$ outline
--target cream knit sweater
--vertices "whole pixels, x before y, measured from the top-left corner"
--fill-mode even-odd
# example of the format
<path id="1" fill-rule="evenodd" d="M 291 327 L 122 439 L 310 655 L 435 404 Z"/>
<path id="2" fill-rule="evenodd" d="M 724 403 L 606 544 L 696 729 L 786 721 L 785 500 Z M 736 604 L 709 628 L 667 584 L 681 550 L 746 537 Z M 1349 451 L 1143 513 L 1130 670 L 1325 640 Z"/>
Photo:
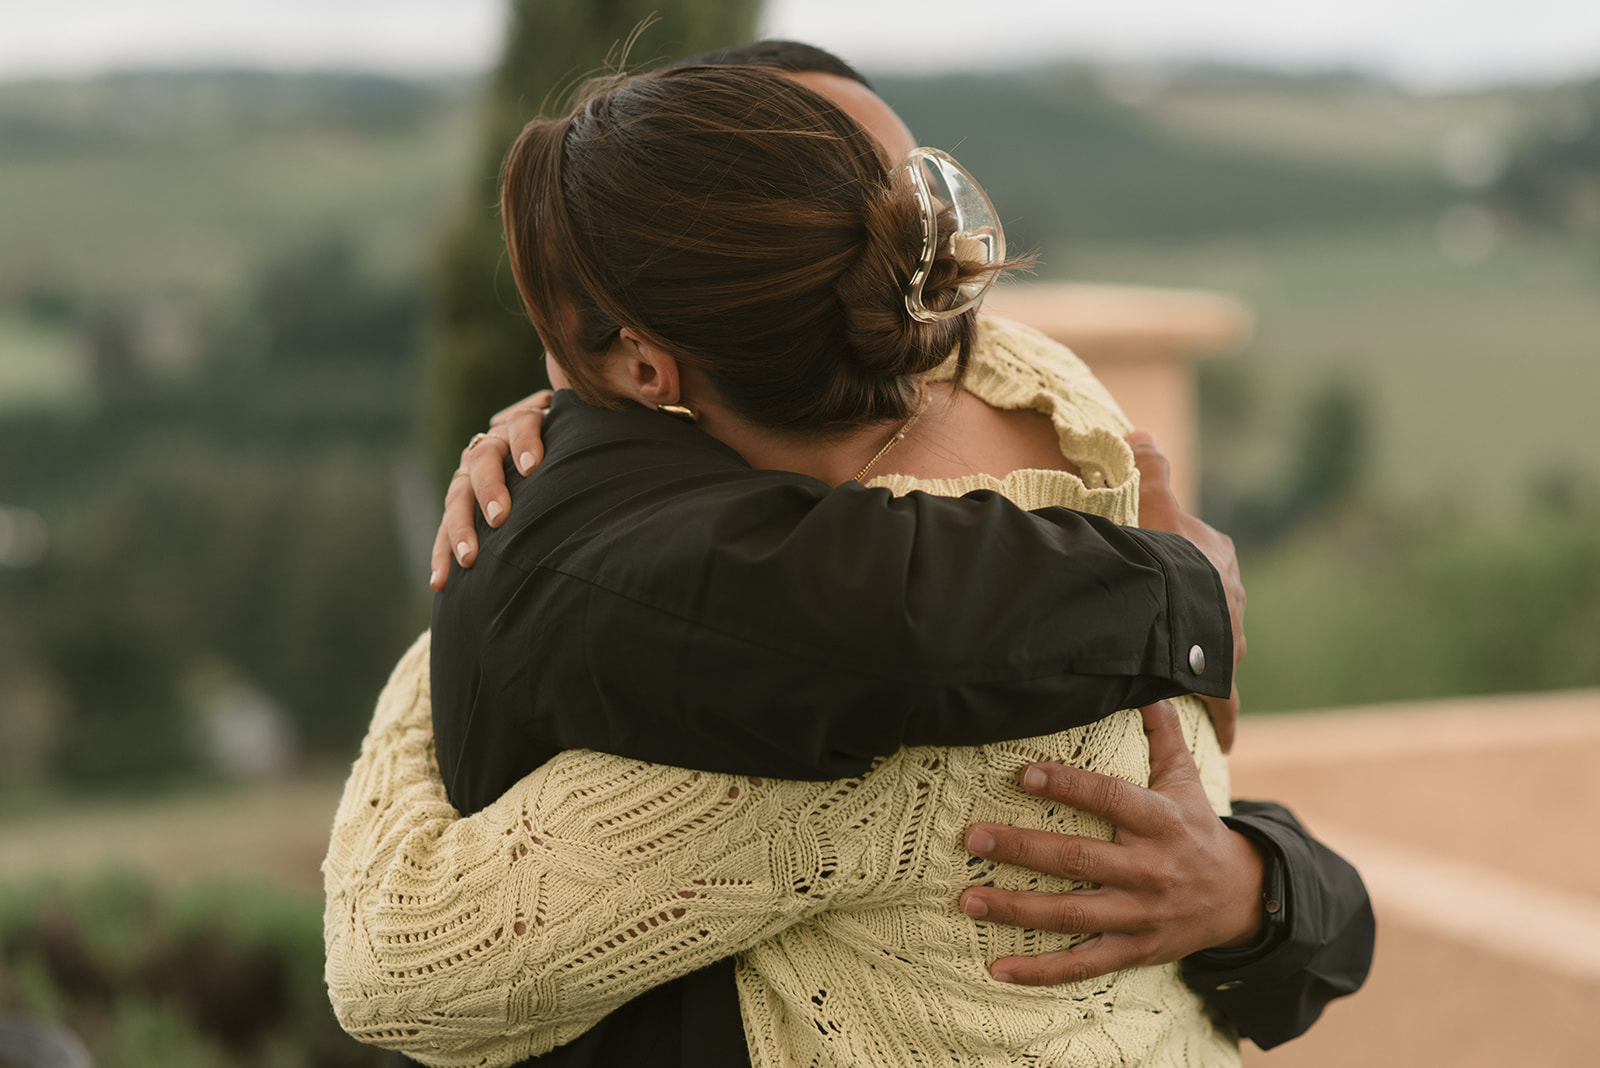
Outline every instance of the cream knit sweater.
<path id="1" fill-rule="evenodd" d="M 450 808 L 433 758 L 425 634 L 401 660 L 383 693 L 340 805 L 325 866 L 327 980 L 338 1019 L 356 1037 L 436 1065 L 504 1066 L 575 1038 L 620 1004 L 648 989 L 733 953 L 746 1034 L 755 1066 L 1217 1066 L 1238 1064 L 1237 1042 L 1182 982 L 1176 965 L 1132 969 L 1079 984 L 1037 988 L 995 983 L 986 968 L 997 957 L 1063 949 L 1078 939 L 972 921 L 956 907 L 961 890 L 981 881 L 1015 889 L 1066 890 L 1078 884 L 975 860 L 961 846 L 967 825 L 986 820 L 1110 838 L 1112 827 L 1079 811 L 1046 807 L 1018 787 L 1018 772 L 1034 760 L 1061 760 L 1144 784 L 1149 755 L 1136 711 L 1057 734 L 982 747 L 903 749 L 856 779 L 821 784 L 698 773 L 586 751 L 565 752 L 528 776 L 488 809 L 463 820 Z M 1050 414 L 1083 478 L 1053 470 L 929 483 L 892 475 L 874 484 L 946 494 L 993 487 L 1028 508 L 1062 504 L 1132 524 L 1136 517 L 1138 475 L 1123 437 L 1128 423 L 1104 389 L 1069 352 L 1028 329 L 990 320 L 965 387 L 998 407 L 1032 407 Z M 1212 806 L 1227 811 L 1227 768 L 1199 701 L 1177 702 Z"/>

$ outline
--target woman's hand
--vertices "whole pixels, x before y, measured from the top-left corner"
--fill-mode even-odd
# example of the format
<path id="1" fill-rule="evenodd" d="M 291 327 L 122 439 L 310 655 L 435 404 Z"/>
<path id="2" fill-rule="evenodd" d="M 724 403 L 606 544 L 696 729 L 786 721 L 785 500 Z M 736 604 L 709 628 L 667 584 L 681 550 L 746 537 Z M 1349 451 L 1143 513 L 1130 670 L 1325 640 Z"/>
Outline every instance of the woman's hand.
<path id="1" fill-rule="evenodd" d="M 1234 545 L 1229 537 L 1181 509 L 1170 487 L 1170 465 L 1151 432 L 1136 429 L 1127 438 L 1140 474 L 1140 527 L 1177 533 L 1198 547 L 1219 574 L 1228 606 L 1232 630 L 1234 673 L 1247 652 L 1242 619 L 1246 601 Z M 1238 687 L 1235 680 L 1229 699 L 1201 696 L 1210 717 L 1222 751 L 1230 752 L 1234 741 L 1239 705 Z"/>
<path id="2" fill-rule="evenodd" d="M 961 908 L 971 917 L 1019 927 L 1096 935 L 1068 950 L 1031 957 L 1006 957 L 993 963 L 990 973 L 998 980 L 1034 986 L 1076 982 L 1129 967 L 1172 962 L 1207 948 L 1250 945 L 1260 937 L 1264 920 L 1261 898 L 1265 868 L 1261 855 L 1246 837 L 1228 828 L 1210 807 L 1175 710 L 1165 701 L 1142 709 L 1150 749 L 1151 773 L 1149 789 L 1109 776 L 1055 764 L 1032 764 L 1022 772 L 1022 785 L 1031 793 L 1100 816 L 1118 828 L 1112 842 L 994 824 L 978 824 L 969 829 L 965 844 L 975 855 L 1056 876 L 1101 884 L 1097 888 L 1060 893 L 1010 891 L 978 886 L 961 894 Z"/>
<path id="3" fill-rule="evenodd" d="M 489 431 L 475 436 L 463 450 L 458 468 L 453 474 L 445 497 L 445 510 L 431 555 L 430 587 L 438 592 L 444 589 L 452 554 L 463 568 L 471 567 L 479 550 L 475 527 L 475 508 L 481 507 L 491 527 L 498 527 L 507 517 L 511 503 L 503 467 L 506 456 L 515 456 L 518 471 L 526 477 L 543 460 L 542 427 L 554 393 L 544 389 L 493 415 Z"/>

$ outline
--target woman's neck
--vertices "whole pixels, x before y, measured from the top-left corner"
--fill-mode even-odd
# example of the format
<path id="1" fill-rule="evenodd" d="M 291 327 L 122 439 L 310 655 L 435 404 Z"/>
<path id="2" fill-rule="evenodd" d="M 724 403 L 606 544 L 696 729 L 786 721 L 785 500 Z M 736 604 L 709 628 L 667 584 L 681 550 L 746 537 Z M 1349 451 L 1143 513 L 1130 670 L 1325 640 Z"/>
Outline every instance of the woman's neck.
<path id="1" fill-rule="evenodd" d="M 1059 470 L 1080 475 L 1077 465 L 1063 455 L 1060 433 L 1048 415 L 1032 409 L 997 409 L 965 390 L 943 383 L 924 384 L 924 402 L 904 438 L 896 439 L 906 422 L 886 422 L 826 441 L 793 436 L 784 438 L 765 433 L 753 434 L 734 446 L 755 467 L 800 471 L 836 485 L 854 477 L 876 456 L 866 480 L 887 475 L 900 475 L 925 480 L 963 479 L 979 473 L 1002 479 L 1018 469 Z"/>
<path id="2" fill-rule="evenodd" d="M 739 452 L 754 468 L 800 472 L 836 485 L 852 479 L 872 460 L 868 479 L 890 474 L 925 479 L 958 479 L 981 473 L 1001 478 L 1018 469 L 1048 469 L 1079 473 L 1076 465 L 1062 455 L 1060 434 L 1048 415 L 1031 409 L 996 409 L 967 391 L 945 383 L 924 383 L 915 421 L 902 440 L 895 437 L 906 427 L 906 419 L 884 421 L 834 436 L 820 437 L 811 432 L 780 432 L 747 423 L 715 402 L 702 406 L 699 427 Z M 711 391 L 700 389 L 698 395 L 709 400 Z"/>
<path id="3" fill-rule="evenodd" d="M 904 420 L 896 420 L 868 426 L 823 438 L 809 433 L 785 433 L 753 426 L 724 411 L 710 409 L 701 412 L 700 428 L 735 450 L 754 468 L 798 472 L 835 485 L 851 480 L 898 431 Z"/>
<path id="4" fill-rule="evenodd" d="M 888 420 L 851 429 L 836 434 L 820 435 L 813 431 L 781 431 L 759 426 L 738 415 L 722 400 L 717 390 L 700 369 L 679 365 L 684 402 L 699 412 L 697 427 L 737 451 L 753 468 L 802 473 L 836 486 L 852 479 L 902 427 L 904 419 Z"/>

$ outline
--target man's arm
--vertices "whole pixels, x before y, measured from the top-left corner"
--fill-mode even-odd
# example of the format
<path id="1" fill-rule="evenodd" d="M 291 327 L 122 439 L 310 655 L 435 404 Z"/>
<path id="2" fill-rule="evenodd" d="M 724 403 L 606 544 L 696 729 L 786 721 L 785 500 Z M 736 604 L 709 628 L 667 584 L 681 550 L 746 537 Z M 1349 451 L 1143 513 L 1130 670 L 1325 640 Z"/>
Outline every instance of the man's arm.
<path id="1" fill-rule="evenodd" d="M 921 891 L 917 865 L 872 864 L 866 854 L 910 847 L 854 832 L 863 818 L 891 807 L 898 774 L 870 775 L 848 787 L 705 774 L 592 753 L 568 753 L 523 780 L 481 813 L 462 820 L 446 800 L 431 751 L 425 640 L 403 658 L 382 697 L 336 816 L 325 872 L 327 985 L 341 1023 L 357 1037 L 440 1064 L 508 1063 L 571 1040 L 628 999 L 828 908 L 893 904 Z M 1043 928 L 1116 932 L 1096 902 L 1139 920 L 1127 940 L 1148 956 L 1172 959 L 1189 927 L 1204 930 L 1199 943 L 1246 937 L 1256 918 L 1229 919 L 1228 902 L 1241 896 L 1218 873 L 1217 856 L 1204 849 L 1170 850 L 1159 879 L 1150 880 L 1136 857 L 1065 869 L 1044 851 L 1014 857 L 1039 870 L 1074 878 L 1091 869 L 1102 889 L 1061 895 L 967 891 L 962 904 L 982 896 L 995 903 L 986 919 Z M 1289 939 L 1272 941 L 1251 959 L 1196 973 L 1229 991 L 1210 998 L 1261 1046 L 1284 1040 L 1308 1025 L 1330 994 L 1300 974 L 1332 959 L 1326 946 L 1308 956 Z M 1010 834 L 1131 853 L 1147 822 L 1173 829 L 1194 821 L 1183 813 L 1145 822 L 1136 811 L 1151 799 L 1164 806 L 1182 794 L 1182 730 L 1158 723 L 1152 732 L 1154 792 L 1129 784 L 1115 803 L 1091 799 L 1096 776 L 1062 787 L 1024 782 L 1047 799 L 1066 800 L 1119 821 L 1115 844 L 985 825 L 1002 843 L 984 854 L 1001 859 Z M 1039 963 L 1064 971 L 1053 979 L 1023 957 L 996 963 L 1019 983 L 1075 979 L 1135 963 L 1102 954 L 1119 936 L 1110 933 Z M 1061 904 L 1084 909 L 1081 927 L 1061 924 Z M 1293 917 L 1317 892 L 1284 897 Z M 870 879 L 826 878 L 838 869 L 872 874 Z M 695 834 L 662 815 L 669 808 L 694 825 Z M 1193 919 L 1194 911 L 1217 911 L 1219 918 Z M 1270 811 L 1254 815 L 1287 826 Z M 807 878 L 804 863 L 823 865 Z"/>
<path id="2" fill-rule="evenodd" d="M 1327 1002 L 1358 990 L 1369 972 L 1374 948 L 1375 922 L 1368 894 L 1357 871 L 1344 859 L 1313 838 L 1286 807 L 1270 802 L 1235 800 L 1227 825 L 1251 838 L 1264 857 L 1278 866 L 1279 910 L 1260 944 L 1240 949 L 1212 949 L 1184 959 L 1185 980 L 1263 1050 L 1300 1036 L 1317 1020 Z"/>
<path id="3" fill-rule="evenodd" d="M 475 705 L 474 721 L 522 722 L 552 750 L 580 747 L 711 770 L 807 779 L 847 778 L 904 745 L 983 743 L 1049 733 L 1187 691 L 1226 697 L 1232 688 L 1231 626 L 1219 574 L 1191 542 L 1170 533 L 1124 528 L 1102 518 L 1059 508 L 1025 512 L 995 493 L 953 499 L 823 483 L 801 475 L 750 470 L 732 451 L 688 425 L 643 409 L 603 412 L 560 392 L 547 425 L 545 460 L 530 478 L 511 480 L 521 503 L 501 527 L 479 529 L 482 550 L 470 572 L 455 566 L 435 612 L 435 679 L 442 709 Z M 479 677 L 512 681 L 491 693 L 476 686 Z"/>
<path id="4" fill-rule="evenodd" d="M 1347 862 L 1312 838 L 1285 807 L 1267 802 L 1234 801 L 1234 815 L 1220 819 L 1210 810 L 1171 708 L 1159 706 L 1144 710 L 1152 749 L 1150 790 L 1080 769 L 1042 763 L 1023 770 L 1023 787 L 1038 796 L 1098 814 L 1119 828 L 1112 843 L 993 824 L 976 825 L 968 831 L 967 845 L 976 855 L 1067 878 L 1098 882 L 1100 888 L 1061 894 L 1008 892 L 985 886 L 964 892 L 961 906 L 970 915 L 1020 927 L 1098 935 L 1066 951 L 1037 957 L 1002 958 L 991 966 L 996 977 L 1033 986 L 1075 981 L 1127 967 L 1181 960 L 1188 984 L 1261 1048 L 1269 1048 L 1305 1033 L 1329 1001 L 1359 989 L 1371 963 L 1374 929 L 1370 903 L 1360 877 Z"/>

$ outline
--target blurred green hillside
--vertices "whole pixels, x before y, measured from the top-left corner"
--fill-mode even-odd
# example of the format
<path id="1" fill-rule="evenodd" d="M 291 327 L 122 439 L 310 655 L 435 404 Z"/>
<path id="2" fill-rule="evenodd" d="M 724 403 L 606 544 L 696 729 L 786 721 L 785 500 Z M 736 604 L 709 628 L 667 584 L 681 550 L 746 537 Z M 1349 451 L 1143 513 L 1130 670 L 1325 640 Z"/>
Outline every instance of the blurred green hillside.
<path id="1" fill-rule="evenodd" d="M 1258 144 L 1227 132 L 1262 121 L 1254 115 L 1208 126 L 1196 113 L 1162 107 L 1163 96 L 1184 97 L 1206 90 L 1196 87 L 1130 93 L 1105 77 L 1073 69 L 1016 76 L 970 75 L 924 80 L 883 79 L 880 88 L 922 141 L 950 148 L 981 175 L 1009 228 L 1024 244 L 1047 247 L 1089 240 L 1170 240 L 1289 227 L 1338 225 L 1352 220 L 1391 221 L 1439 207 L 1445 193 L 1428 169 L 1353 164 L 1264 139 Z M 1301 122 L 1327 120 L 1316 112 L 1337 89 L 1321 87 L 1302 94 Z M 1282 94 L 1280 86 L 1253 86 L 1251 99 Z"/>
<path id="2" fill-rule="evenodd" d="M 1214 368 L 1225 390 L 1249 381 L 1251 431 L 1213 442 L 1215 490 L 1233 496 L 1228 471 L 1255 484 L 1274 475 L 1275 451 L 1310 396 L 1335 377 L 1362 380 L 1377 455 L 1409 457 L 1371 470 L 1378 491 L 1403 498 L 1453 496 L 1475 474 L 1498 484 L 1600 466 L 1600 430 L 1583 412 L 1596 382 L 1600 303 L 1593 300 L 1600 242 L 1594 223 L 1573 227 L 1528 211 L 1502 210 L 1502 190 L 1453 182 L 1446 170 L 1453 142 L 1478 138 L 1520 187 L 1540 187 L 1508 163 L 1547 145 L 1552 93 L 1512 92 L 1420 97 L 1355 76 L 1302 78 L 1204 70 L 1160 80 L 1065 68 L 1024 74 L 880 79 L 880 87 L 925 142 L 951 146 L 988 185 L 1018 243 L 1042 250 L 1041 276 L 1219 287 L 1245 296 L 1260 314 L 1260 338 L 1243 358 Z M 432 247 L 469 176 L 478 111 L 473 86 L 348 76 L 220 73 L 126 76 L 93 82 L 0 86 L 0 406 L 78 398 L 86 381 L 82 322 L 108 314 L 129 316 L 148 371 L 182 375 L 198 361 L 206 339 L 227 331 L 235 355 L 260 343 L 249 303 L 267 265 L 330 248 L 364 279 L 421 293 Z M 1491 254 L 1441 248 L 1454 209 L 1495 208 Z M 1484 427 L 1516 428 L 1485 449 Z M 1499 381 L 1515 365 L 1517 389 Z"/>
<path id="3" fill-rule="evenodd" d="M 0 85 L 0 288 L 60 286 L 83 296 L 180 291 L 192 297 L 235 298 L 262 263 L 295 246 L 334 235 L 351 237 L 366 270 L 414 283 L 424 265 L 442 207 L 465 180 L 476 130 L 476 85 L 419 83 L 355 75 L 291 75 L 222 72 L 122 75 L 93 81 Z"/>
<path id="4" fill-rule="evenodd" d="M 462 180 L 474 123 L 473 89 L 354 75 L 136 74 L 85 82 L 0 87 L 0 755 L 0 783 L 66 778 L 103 784 L 164 781 L 215 764 L 216 754 L 266 733 L 265 753 L 347 753 L 398 650 L 426 624 L 425 557 L 397 520 L 396 500 L 433 498 L 411 444 L 418 398 L 415 369 L 427 260 L 443 208 Z"/>
<path id="5" fill-rule="evenodd" d="M 216 732 L 269 706 L 303 751 L 347 755 L 392 659 L 426 622 L 426 548 L 439 495 L 417 442 L 424 397 L 419 370 L 437 241 L 477 166 L 479 86 L 358 76 L 213 72 L 0 85 L 0 787 L 50 779 L 161 781 L 215 763 Z M 1250 704 L 1272 709 L 1434 693 L 1600 684 L 1600 622 L 1583 582 L 1600 573 L 1600 418 L 1600 231 L 1586 205 L 1595 174 L 1582 147 L 1600 136 L 1596 89 L 1419 97 L 1364 79 L 1196 71 L 1154 78 L 1065 69 L 1021 74 L 881 80 L 922 141 L 951 148 L 986 183 L 1019 243 L 1041 249 L 1043 276 L 1227 289 L 1251 301 L 1261 320 L 1249 351 L 1206 364 L 1203 381 L 1207 516 L 1239 535 L 1251 590 Z"/>

